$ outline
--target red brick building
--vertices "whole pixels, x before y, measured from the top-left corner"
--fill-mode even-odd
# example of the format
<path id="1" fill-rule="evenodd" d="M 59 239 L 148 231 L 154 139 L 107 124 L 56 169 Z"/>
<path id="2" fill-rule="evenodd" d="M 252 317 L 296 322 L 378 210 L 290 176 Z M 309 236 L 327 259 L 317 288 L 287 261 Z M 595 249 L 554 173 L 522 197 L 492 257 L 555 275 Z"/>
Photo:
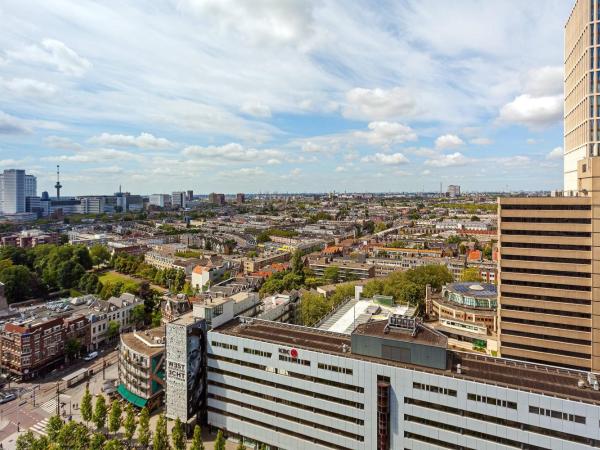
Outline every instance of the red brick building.
<path id="1" fill-rule="evenodd" d="M 90 342 L 90 324 L 88 319 L 80 314 L 75 316 L 44 317 L 15 321 L 6 323 L 0 333 L 0 360 L 3 371 L 22 379 L 31 379 L 42 373 L 49 371 L 60 365 L 64 362 L 64 351 L 65 343 L 72 338 L 80 341 L 83 350 L 88 349 Z"/>

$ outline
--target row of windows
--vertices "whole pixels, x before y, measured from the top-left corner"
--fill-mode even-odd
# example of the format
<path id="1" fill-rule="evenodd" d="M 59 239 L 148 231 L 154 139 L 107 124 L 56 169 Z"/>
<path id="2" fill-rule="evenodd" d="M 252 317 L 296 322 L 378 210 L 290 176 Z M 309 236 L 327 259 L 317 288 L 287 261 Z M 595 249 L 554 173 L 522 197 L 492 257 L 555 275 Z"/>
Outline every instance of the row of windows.
<path id="1" fill-rule="evenodd" d="M 252 418 L 241 416 L 237 414 L 229 412 L 212 407 L 208 407 L 208 411 L 212 413 L 234 418 L 238 420 L 265 428 L 270 432 L 274 432 L 279 433 L 310 442 L 329 448 L 337 450 L 350 450 L 349 448 L 341 446 L 318 439 L 314 438 L 277 426 L 277 422 L 268 424 Z"/>
<path id="2" fill-rule="evenodd" d="M 600 440 L 596 440 L 578 435 L 563 432 L 553 429 L 546 428 L 523 423 L 488 415 L 429 402 L 405 397 L 404 403 L 419 406 L 425 408 L 463 417 L 467 417 L 482 421 L 529 432 L 543 435 L 600 448 Z"/>
<path id="3" fill-rule="evenodd" d="M 570 290 L 583 291 L 591 291 L 591 287 L 587 286 L 568 285 L 555 283 L 547 283 L 527 281 L 513 280 L 503 280 L 502 283 L 506 285 L 527 286 L 532 287 L 536 287 L 552 289 Z"/>
<path id="4" fill-rule="evenodd" d="M 226 349 L 237 351 L 238 349 L 237 345 L 236 345 L 225 343 L 218 341 L 212 341 L 211 343 L 213 347 L 220 347 Z"/>
<path id="5" fill-rule="evenodd" d="M 328 370 L 333 372 L 342 373 L 349 375 L 353 375 L 353 371 L 351 368 L 347 368 L 328 364 L 318 363 L 318 367 L 319 369 Z"/>
<path id="6" fill-rule="evenodd" d="M 505 210 L 591 210 L 591 205 L 557 204 L 543 204 L 539 205 L 531 204 L 517 204 L 511 205 L 505 204 L 507 205 L 501 205 L 501 208 Z"/>
<path id="7" fill-rule="evenodd" d="M 343 436 L 360 442 L 364 442 L 364 436 L 324 425 L 325 424 L 310 421 L 282 413 L 278 411 L 271 410 L 254 405 L 209 393 L 207 397 L 221 402 L 236 405 L 244 409 L 244 411 L 255 411 L 272 416 L 275 418 L 282 419 L 325 431 L 337 435 Z"/>
<path id="8" fill-rule="evenodd" d="M 531 338 L 536 339 L 541 339 L 547 341 L 565 342 L 580 345 L 591 345 L 591 341 L 587 340 L 571 338 L 555 336 L 551 335 L 530 333 L 517 330 L 503 329 L 501 334 L 507 335 L 511 335 Z"/>
<path id="9" fill-rule="evenodd" d="M 347 400 L 337 397 L 326 395 L 319 392 L 306 390 L 294 387 L 249 376 L 212 367 L 208 367 L 208 371 L 214 373 L 222 375 L 234 377 L 246 381 L 252 382 L 277 389 L 280 389 L 306 396 L 328 401 L 356 408 L 357 409 L 364 409 L 364 404 L 357 402 Z"/>
<path id="10" fill-rule="evenodd" d="M 546 230 L 501 230 L 501 233 L 505 235 L 514 235 L 537 236 L 545 236 L 568 237 L 591 237 L 591 233 L 589 232 L 566 231 Z"/>
<path id="11" fill-rule="evenodd" d="M 405 431 L 404 434 L 404 438 L 411 439 L 430 444 L 432 444 L 437 447 L 453 450 L 476 450 L 471 447 L 468 447 L 451 443 L 434 438 L 430 436 L 424 436 L 416 433 Z M 410 450 L 408 449 L 405 448 L 405 450 Z"/>
<path id="12" fill-rule="evenodd" d="M 584 318 L 589 319 L 591 318 L 591 314 L 571 311 L 566 311 L 550 309 L 543 308 L 527 307 L 504 304 L 502 304 L 502 309 L 506 310 L 510 310 L 528 312 L 544 314 L 560 315 L 563 316 Z"/>
<path id="13" fill-rule="evenodd" d="M 549 296 L 545 295 L 540 295 L 521 293 L 507 292 L 501 289 L 501 296 L 506 297 L 517 298 L 551 302 L 564 303 L 586 305 L 591 305 L 591 300 Z"/>
<path id="14" fill-rule="evenodd" d="M 433 385 L 424 384 L 416 382 L 413 382 L 413 388 L 446 395 L 454 397 L 458 395 L 456 390 L 440 387 Z"/>
<path id="15" fill-rule="evenodd" d="M 550 417 L 582 424 L 586 424 L 586 418 L 583 416 L 565 413 L 560 411 L 552 410 L 531 406 L 529 406 L 529 413 Z"/>
<path id="16" fill-rule="evenodd" d="M 556 218 L 534 217 L 502 217 L 501 220 L 502 222 L 521 223 L 563 223 L 586 224 L 591 224 L 591 218 Z"/>
<path id="17" fill-rule="evenodd" d="M 467 400 L 475 401 L 488 404 L 490 405 L 499 406 L 516 410 L 517 408 L 517 403 L 515 402 L 499 399 L 491 397 L 483 396 L 471 393 L 467 393 Z"/>
<path id="18" fill-rule="evenodd" d="M 543 275 L 558 276 L 572 277 L 587 278 L 591 278 L 591 274 L 583 272 L 563 271 L 556 270 L 536 269 L 522 268 L 502 267 L 502 271 L 506 272 L 515 273 L 523 273 Z"/>
<path id="19" fill-rule="evenodd" d="M 255 349 L 244 347 L 244 353 L 252 354 L 255 355 L 267 358 L 271 358 L 272 357 L 272 353 Z"/>
<path id="20" fill-rule="evenodd" d="M 554 328 L 567 329 L 576 331 L 587 332 L 592 332 L 590 327 L 581 326 L 559 323 L 541 321 L 533 320 L 528 320 L 516 318 L 508 317 L 502 317 L 503 322 L 517 323 L 535 326 Z"/>
<path id="21" fill-rule="evenodd" d="M 507 342 L 503 342 L 501 347 L 505 347 L 519 349 L 547 353 L 557 354 L 576 358 L 589 359 L 591 355 L 588 353 L 583 353 L 563 350 L 550 348 L 546 347 L 540 347 L 536 346 L 517 343 Z"/>
<path id="22" fill-rule="evenodd" d="M 521 442 L 499 436 L 497 436 L 465 428 L 426 419 L 404 414 L 404 420 L 407 421 L 417 423 L 436 428 L 449 431 L 463 435 L 468 436 L 487 441 L 497 443 L 503 445 L 515 447 L 520 449 L 535 450 L 548 450 L 547 448 Z"/>
<path id="23" fill-rule="evenodd" d="M 226 357 L 219 355 L 208 355 L 209 359 L 213 359 L 227 362 L 238 365 L 251 367 L 260 370 L 268 371 L 277 373 L 292 377 L 306 380 L 312 382 L 336 387 L 361 393 L 364 393 L 364 388 L 361 387 L 326 379 L 302 374 L 286 370 L 268 367 L 264 365 L 261 365 Z"/>
<path id="24" fill-rule="evenodd" d="M 233 391 L 243 394 L 263 399 L 269 401 L 301 409 L 315 413 L 324 415 L 360 425 L 364 425 L 364 420 L 340 414 L 335 412 L 314 407 L 303 403 L 299 403 L 277 397 L 267 395 L 246 389 L 241 388 L 210 380 L 209 379 L 208 384 L 214 386 Z"/>
<path id="25" fill-rule="evenodd" d="M 301 358 L 295 358 L 285 355 L 279 355 L 279 360 L 292 363 L 306 366 L 310 366 L 311 364 L 309 360 L 299 359 Z"/>
<path id="26" fill-rule="evenodd" d="M 591 251 L 591 246 L 587 245 L 579 245 L 557 244 L 526 243 L 518 242 L 502 242 L 500 247 L 539 249 L 567 250 L 582 251 Z"/>
<path id="27" fill-rule="evenodd" d="M 546 262 L 557 263 L 576 264 L 580 264 L 587 265 L 591 264 L 591 259 L 575 258 L 548 257 L 539 256 L 523 255 L 503 255 L 501 256 L 503 260 L 516 260 L 527 261 Z"/>

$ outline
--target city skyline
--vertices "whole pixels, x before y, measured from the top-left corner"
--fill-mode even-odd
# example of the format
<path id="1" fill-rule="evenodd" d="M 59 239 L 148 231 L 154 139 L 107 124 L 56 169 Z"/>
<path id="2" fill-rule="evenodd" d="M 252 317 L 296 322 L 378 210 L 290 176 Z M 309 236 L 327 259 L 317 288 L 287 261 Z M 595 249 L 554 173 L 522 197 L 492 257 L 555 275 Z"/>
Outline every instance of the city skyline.
<path id="1" fill-rule="evenodd" d="M 432 2 L 387 3 L 374 8 L 365 3 L 348 6 L 331 2 L 253 3 L 252 11 L 241 2 L 217 3 L 191 0 L 177 3 L 164 2 L 145 10 L 133 4 L 25 5 L 8 1 L 0 10 L 5 32 L 0 37 L 0 168 L 24 168 L 38 177 L 38 191 L 52 191 L 55 164 L 60 164 L 65 196 L 114 192 L 121 183 L 124 190 L 146 194 L 192 188 L 199 193 L 220 192 L 439 191 L 439 183 L 461 185 L 464 191 L 561 189 L 562 158 L 563 70 L 563 27 L 572 5 L 568 2 L 506 2 L 494 4 L 466 2 L 450 6 Z"/>

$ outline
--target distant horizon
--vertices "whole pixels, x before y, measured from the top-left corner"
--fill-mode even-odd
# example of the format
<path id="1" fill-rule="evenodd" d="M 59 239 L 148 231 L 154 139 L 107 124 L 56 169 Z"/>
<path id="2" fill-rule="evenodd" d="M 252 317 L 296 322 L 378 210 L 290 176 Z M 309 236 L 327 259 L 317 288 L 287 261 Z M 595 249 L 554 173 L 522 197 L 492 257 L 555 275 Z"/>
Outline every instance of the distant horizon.
<path id="1" fill-rule="evenodd" d="M 4 30 L 0 35 L 0 167 L 21 166 L 37 176 L 39 189 L 51 191 L 55 181 L 54 166 L 61 163 L 61 182 L 79 195 L 84 192 L 111 191 L 121 183 L 131 192 L 169 192 L 191 188 L 209 191 L 436 191 L 439 184 L 460 184 L 465 191 L 550 190 L 562 185 L 563 105 L 563 27 L 573 5 L 561 0 L 445 3 L 408 0 L 374 5 L 366 0 L 349 5 L 345 2 L 271 2 L 267 0 L 219 2 L 192 0 L 153 2 L 153 8 L 111 0 L 99 3 L 83 0 L 75 5 L 7 0 L 0 11 Z"/>

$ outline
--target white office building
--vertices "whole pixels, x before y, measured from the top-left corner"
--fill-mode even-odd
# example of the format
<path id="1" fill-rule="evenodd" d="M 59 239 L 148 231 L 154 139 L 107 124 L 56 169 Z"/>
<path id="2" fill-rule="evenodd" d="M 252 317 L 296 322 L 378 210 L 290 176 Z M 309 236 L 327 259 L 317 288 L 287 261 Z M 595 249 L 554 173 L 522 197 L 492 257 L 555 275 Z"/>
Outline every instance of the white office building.
<path id="1" fill-rule="evenodd" d="M 248 445 L 266 444 L 273 449 L 409 449 L 414 450 L 453 449 L 530 449 L 580 450 L 600 447 L 600 392 L 594 375 L 585 373 L 449 350 L 444 337 L 418 321 L 400 316 L 392 316 L 389 321 L 378 321 L 362 324 L 350 335 L 255 319 L 234 320 L 207 333 L 207 405 L 209 426 L 222 429 L 229 438 L 241 439 Z"/>
<path id="2" fill-rule="evenodd" d="M 171 206 L 171 195 L 167 194 L 151 194 L 149 197 L 149 205 L 157 206 L 162 208 Z"/>

